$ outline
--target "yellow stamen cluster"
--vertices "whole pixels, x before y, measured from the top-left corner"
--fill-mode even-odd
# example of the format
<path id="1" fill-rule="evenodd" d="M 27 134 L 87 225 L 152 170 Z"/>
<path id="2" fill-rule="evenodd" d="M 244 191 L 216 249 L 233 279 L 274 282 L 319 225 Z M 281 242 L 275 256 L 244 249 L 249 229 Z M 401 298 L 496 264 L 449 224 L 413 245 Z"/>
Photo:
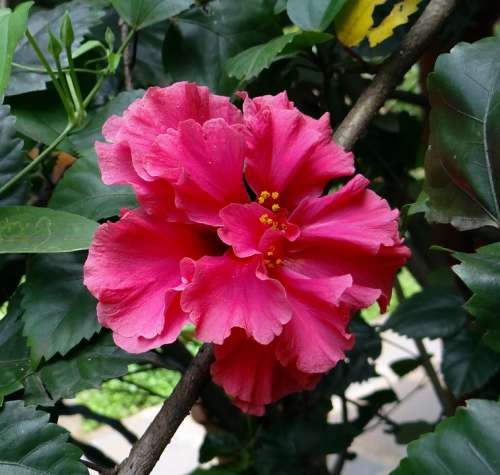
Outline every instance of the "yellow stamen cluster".
<path id="1" fill-rule="evenodd" d="M 274 257 L 275 251 L 276 250 L 274 246 L 271 246 L 270 250 L 266 253 L 267 259 L 264 259 L 264 262 L 267 267 L 271 268 L 275 268 L 275 267 L 280 265 L 283 263 L 283 259 L 279 258 L 275 259 Z"/>
<path id="2" fill-rule="evenodd" d="M 270 198 L 275 201 L 279 198 L 279 192 L 274 191 L 270 193 L 269 191 L 265 190 L 260 193 L 260 194 L 257 200 L 259 204 L 263 204 Z M 278 206 L 277 210 L 278 208 L 279 210 L 279 205 L 275 204 L 272 205 L 274 206 Z"/>

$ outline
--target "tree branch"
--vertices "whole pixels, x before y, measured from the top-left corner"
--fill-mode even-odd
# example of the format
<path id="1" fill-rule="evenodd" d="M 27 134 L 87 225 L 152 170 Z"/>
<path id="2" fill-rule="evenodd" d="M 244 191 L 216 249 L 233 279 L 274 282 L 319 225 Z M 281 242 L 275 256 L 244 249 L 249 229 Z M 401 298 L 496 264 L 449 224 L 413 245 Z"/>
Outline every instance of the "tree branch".
<path id="1" fill-rule="evenodd" d="M 433 37 L 439 30 L 448 16 L 456 5 L 458 0 L 431 0 L 420 17 L 402 41 L 399 48 L 380 69 L 376 76 L 370 85 L 363 93 L 337 129 L 334 135 L 334 140 L 346 149 L 351 150 L 364 131 L 395 88 L 401 81 L 406 73 L 421 55 Z"/>
<path id="2" fill-rule="evenodd" d="M 86 406 L 77 404 L 73 405 L 67 405 L 61 402 L 54 407 L 54 412 L 60 415 L 80 415 L 86 418 L 108 425 L 124 437 L 131 445 L 137 441 L 137 436 L 125 427 L 121 421 L 95 412 Z"/>
<path id="3" fill-rule="evenodd" d="M 115 472 L 120 475 L 140 475 L 149 474 L 179 426 L 197 399 L 200 392 L 209 375 L 209 369 L 214 357 L 212 345 L 204 344 L 187 369 L 183 377 L 177 385 L 171 396 L 165 401 L 161 409 L 142 437 L 135 443 L 128 458 L 121 463 Z"/>

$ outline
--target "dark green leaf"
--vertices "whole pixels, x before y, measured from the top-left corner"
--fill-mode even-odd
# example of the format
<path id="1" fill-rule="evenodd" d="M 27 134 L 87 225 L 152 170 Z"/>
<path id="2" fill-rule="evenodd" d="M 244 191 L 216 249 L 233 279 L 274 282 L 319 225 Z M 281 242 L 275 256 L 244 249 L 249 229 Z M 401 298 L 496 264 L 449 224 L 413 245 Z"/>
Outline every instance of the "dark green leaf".
<path id="1" fill-rule="evenodd" d="M 381 408 L 384 404 L 390 404 L 398 401 L 396 393 L 391 389 L 382 389 L 384 390 L 379 390 L 369 395 L 362 398 L 362 400 L 377 408 Z"/>
<path id="2" fill-rule="evenodd" d="M 162 52 L 165 39 L 170 23 L 168 20 L 143 29 L 138 36 L 136 59 L 132 72 L 133 82 L 140 87 L 159 86 L 166 86 L 172 82 L 171 76 L 165 68 L 163 64 Z"/>
<path id="3" fill-rule="evenodd" d="M 322 380 L 320 384 L 319 389 L 329 395 L 334 394 L 343 394 L 349 385 L 354 382 L 361 382 L 376 376 L 375 365 L 375 360 L 380 356 L 382 348 L 380 337 L 373 327 L 358 316 L 351 320 L 350 326 L 350 330 L 356 337 L 356 342 L 354 348 L 347 353 L 347 360 L 338 363 L 335 368 L 328 373 Z"/>
<path id="4" fill-rule="evenodd" d="M 103 140 L 102 127 L 105 121 L 112 115 L 120 114 L 135 100 L 144 94 L 143 90 L 122 92 L 103 106 L 89 112 L 83 126 L 75 131 L 60 144 L 59 148 L 74 154 L 79 153 L 86 149 L 93 148 L 96 140 Z M 67 125 L 66 113 L 61 106 L 51 107 L 44 102 L 25 108 L 15 108 L 14 113 L 17 120 L 16 127 L 19 132 L 35 141 L 48 145 L 58 137 Z"/>
<path id="5" fill-rule="evenodd" d="M 276 58 L 281 54 L 291 54 L 303 48 L 309 48 L 314 45 L 320 43 L 330 40 L 332 36 L 326 33 L 316 32 L 298 32 L 283 35 L 263 44 L 255 46 L 244 51 L 229 60 L 226 65 L 226 70 L 229 76 L 242 80 L 249 80 L 259 75 L 261 71 L 269 67 Z"/>
<path id="6" fill-rule="evenodd" d="M 90 112 L 83 128 L 77 131 L 69 137 L 77 153 L 89 148 L 93 148 L 96 140 L 103 140 L 102 131 L 102 127 L 108 118 L 113 115 L 119 115 L 134 101 L 144 95 L 144 90 L 134 90 L 120 93 L 106 104 L 103 106 Z"/>
<path id="7" fill-rule="evenodd" d="M 74 213 L 95 220 L 111 217 L 119 214 L 120 209 L 125 208 L 129 209 L 137 207 L 135 195 L 131 188 L 125 185 L 109 186 L 102 183 L 100 172 L 94 150 L 90 149 L 85 151 L 71 168 L 65 172 L 64 176 L 57 186 L 49 203 L 51 208 Z"/>
<path id="8" fill-rule="evenodd" d="M 287 12 L 292 22 L 304 30 L 324 30 L 329 26 L 348 0 L 288 0 L 287 5 Z"/>
<path id="9" fill-rule="evenodd" d="M 486 330 L 483 339 L 486 344 L 493 349 L 500 352 L 500 317 L 499 313 L 500 303 L 500 243 L 495 243 L 478 249 L 475 254 L 457 253 L 452 254 L 463 263 L 452 267 L 454 271 L 475 294 L 466 302 L 466 308 L 472 315 L 476 317 L 481 329 Z"/>
<path id="10" fill-rule="evenodd" d="M 113 6 L 127 23 L 138 30 L 162 21 L 176 15 L 189 8 L 194 2 L 194 0 L 110 0 Z"/>
<path id="11" fill-rule="evenodd" d="M 384 325 L 383 330 L 390 329 L 400 334 L 413 338 L 441 338 L 449 336 L 455 333 L 463 326 L 467 314 L 462 307 L 464 301 L 460 294 L 452 289 L 429 287 L 408 299 L 399 305 Z"/>
<path id="12" fill-rule="evenodd" d="M 10 301 L 7 314 L 0 322 L 0 406 L 4 396 L 22 388 L 22 381 L 29 373 L 31 366 L 29 351 L 25 339 L 22 334 L 22 324 L 21 319 L 22 309 L 20 305 L 20 293 L 17 293 Z"/>
<path id="13" fill-rule="evenodd" d="M 0 253 L 45 253 L 64 252 L 88 249 L 91 243 L 93 234 L 98 227 L 97 223 L 81 216 L 61 211 L 55 211 L 50 209 L 25 206 L 0 208 Z"/>
<path id="14" fill-rule="evenodd" d="M 498 429 L 500 422 L 500 403 L 482 400 L 471 400 L 466 408 L 459 408 L 455 416 L 449 418 L 439 424 L 434 433 L 426 435 L 408 446 L 408 456 L 402 460 L 399 466 L 391 475 L 420 475 L 424 473 L 431 475 L 497 475 L 500 464 L 500 460 L 498 448 L 500 444 L 500 433 Z"/>
<path id="15" fill-rule="evenodd" d="M 12 13 L 9 9 L 1 9 L 0 12 L 0 98 L 2 97 L 9 79 L 11 70 L 13 57 L 16 46 L 23 36 L 25 32 L 28 18 L 28 12 L 34 2 L 20 3 Z"/>
<path id="16" fill-rule="evenodd" d="M 40 475 L 44 474 L 57 475 L 83 475 L 88 474 L 88 469 L 79 461 L 82 454 L 79 448 L 68 443 L 69 432 L 55 424 L 49 423 L 49 417 L 47 413 L 23 406 L 19 400 L 6 403 L 0 411 L 0 459 L 0 473 L 7 475 Z"/>
<path id="17" fill-rule="evenodd" d="M 83 263 L 86 257 L 86 253 L 67 253 L 63 254 L 41 255 L 33 256 L 28 262 L 24 297 L 22 302 L 24 327 L 24 334 L 28 339 L 32 360 L 37 363 L 43 358 L 47 360 L 57 353 L 64 355 L 83 339 L 90 339 L 100 328 L 96 314 L 96 302 L 83 285 Z"/>
<path id="18" fill-rule="evenodd" d="M 16 128 L 19 133 L 31 139 L 36 142 L 47 145 L 51 144 L 61 133 L 67 125 L 67 115 L 63 107 L 58 102 L 53 106 L 48 105 L 45 101 L 22 107 L 14 107 L 13 111 L 16 121 Z M 59 145 L 57 148 L 71 152 L 76 148 L 67 136 Z"/>
<path id="19" fill-rule="evenodd" d="M 15 137 L 16 131 L 16 118 L 9 114 L 11 108 L 6 105 L 0 105 L 0 183 L 4 184 L 20 172 L 28 163 L 24 158 L 23 145 L 23 141 Z M 27 193 L 27 184 L 23 182 L 4 194 L 0 196 L 0 205 L 6 205 L 21 204 L 25 201 Z"/>
<path id="20" fill-rule="evenodd" d="M 229 456 L 237 452 L 242 448 L 242 444 L 234 434 L 227 432 L 208 432 L 206 435 L 199 452 L 199 463 L 205 463 L 219 456 Z"/>
<path id="21" fill-rule="evenodd" d="M 269 0 L 247 0 L 243 2 L 234 2 L 234 0 L 213 0 L 205 5 L 184 13 L 177 20 L 168 30 L 164 46 L 163 57 L 166 70 L 171 74 L 174 81 L 185 80 L 194 81 L 207 86 L 215 93 L 232 93 L 237 85 L 237 81 L 229 79 L 225 71 L 225 64 L 229 58 L 250 47 L 267 41 L 281 34 L 282 30 L 273 13 L 273 2 Z"/>
<path id="22" fill-rule="evenodd" d="M 391 429 L 391 431 L 394 435 L 397 443 L 402 445 L 406 445 L 418 438 L 422 435 L 426 433 L 431 432 L 434 428 L 434 424 L 424 421 L 415 421 L 413 422 L 407 422 L 398 424 L 398 426 Z"/>
<path id="23" fill-rule="evenodd" d="M 96 25 L 104 14 L 104 7 L 105 3 L 101 0 L 73 0 L 73 1 L 61 4 L 51 9 L 39 9 L 30 16 L 28 22 L 28 29 L 35 39 L 44 54 L 48 57 L 49 31 L 59 31 L 66 11 L 70 14 L 75 37 L 73 49 L 77 49 L 83 41 L 84 37 L 94 25 Z M 33 91 L 44 90 L 50 78 L 45 72 L 33 72 L 17 67 L 16 64 L 33 68 L 43 68 L 28 40 L 24 37 L 19 42 L 14 54 L 14 63 L 11 78 L 7 88 L 6 95 L 15 95 Z M 62 64 L 66 66 L 67 62 L 64 52 L 61 57 Z M 55 63 L 51 63 L 54 68 Z"/>
<path id="24" fill-rule="evenodd" d="M 84 342 L 67 354 L 64 358 L 56 357 L 43 366 L 37 373 L 27 378 L 25 385 L 25 398 L 27 404 L 37 404 L 50 405 L 62 398 L 70 398 L 80 391 L 86 389 L 99 387 L 103 381 L 121 376 L 128 372 L 128 365 L 141 360 L 139 356 L 128 354 L 114 345 L 110 334 L 103 333 L 96 336 L 89 342 Z"/>
<path id="25" fill-rule="evenodd" d="M 421 361 L 417 359 L 413 359 L 409 358 L 410 359 L 403 359 L 394 361 L 390 366 L 393 371 L 400 377 L 402 377 L 411 372 L 417 368 L 421 365 Z"/>
<path id="26" fill-rule="evenodd" d="M 489 225 L 498 226 L 500 222 L 499 197 L 500 173 L 500 141 L 498 132 L 500 125 L 500 67 L 498 61 L 500 53 L 500 38 L 487 38 L 473 44 L 461 43 L 452 49 L 451 53 L 442 55 L 437 60 L 434 73 L 429 76 L 429 95 L 432 107 L 430 119 L 430 144 L 426 158 L 427 174 L 426 191 L 429 197 L 427 216 L 429 220 L 451 224 L 463 230 Z"/>
<path id="27" fill-rule="evenodd" d="M 444 348 L 442 364 L 442 370 L 446 383 L 450 389 L 457 398 L 468 394 L 483 387 L 500 369 L 500 359 L 496 353 L 484 345 L 480 337 L 475 334 L 464 331 L 454 337 L 444 340 Z"/>

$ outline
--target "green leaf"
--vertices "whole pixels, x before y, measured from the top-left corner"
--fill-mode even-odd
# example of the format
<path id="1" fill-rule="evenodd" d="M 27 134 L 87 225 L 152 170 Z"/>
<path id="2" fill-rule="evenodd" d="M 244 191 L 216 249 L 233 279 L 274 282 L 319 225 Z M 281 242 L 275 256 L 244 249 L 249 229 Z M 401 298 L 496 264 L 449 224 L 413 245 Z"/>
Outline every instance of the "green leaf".
<path id="1" fill-rule="evenodd" d="M 173 16 L 177 15 L 190 7 L 194 2 L 194 0 L 110 0 L 113 6 L 127 23 L 138 30 L 162 21 Z"/>
<path id="2" fill-rule="evenodd" d="M 59 145 L 59 149 L 65 150 L 73 154 L 80 153 L 86 149 L 93 148 L 96 140 L 103 140 L 102 127 L 105 121 L 112 115 L 120 114 L 135 100 L 144 94 L 143 90 L 122 92 L 103 106 L 89 112 L 83 126 L 72 133 Z M 67 125 L 67 118 L 64 109 L 59 105 L 52 107 L 46 101 L 26 107 L 17 107 L 13 110 L 17 120 L 17 131 L 37 142 L 48 145 L 59 136 Z"/>
<path id="3" fill-rule="evenodd" d="M 56 211 L 51 209 L 26 206 L 0 208 L 0 253 L 43 253 L 64 252 L 89 249 L 93 235 L 98 226 L 96 222 L 80 216 L 61 211 Z"/>
<path id="4" fill-rule="evenodd" d="M 432 108 L 430 118 L 430 143 L 426 159 L 427 180 L 425 189 L 429 197 L 427 218 L 432 221 L 451 224 L 461 230 L 473 229 L 486 225 L 498 226 L 500 222 L 499 195 L 500 175 L 500 141 L 498 132 L 500 125 L 500 66 L 498 59 L 500 52 L 500 38 L 486 38 L 473 44 L 461 43 L 452 49 L 451 53 L 441 55 L 436 62 L 435 71 L 429 77 L 429 96 Z"/>
<path id="5" fill-rule="evenodd" d="M 40 101 L 31 105 L 29 104 L 21 107 L 13 106 L 13 111 L 16 121 L 16 128 L 18 132 L 26 137 L 42 144 L 49 145 L 57 138 L 67 125 L 67 115 L 62 105 L 58 102 L 52 106 L 48 101 Z M 75 148 L 70 139 L 67 137 L 58 145 L 58 149 L 72 152 Z"/>
<path id="6" fill-rule="evenodd" d="M 22 309 L 20 305 L 21 295 L 22 294 L 18 293 L 10 300 L 7 315 L 0 322 L 0 405 L 1 405 L 3 397 L 22 388 L 22 380 L 30 373 L 31 365 L 29 351 L 25 339 L 22 334 L 22 324 L 21 319 Z"/>
<path id="7" fill-rule="evenodd" d="M 395 427 L 391 429 L 391 433 L 393 433 L 395 437 L 396 442 L 402 445 L 406 445 L 418 438 L 422 435 L 432 431 L 434 429 L 434 425 L 426 421 L 413 421 L 399 424 Z"/>
<path id="8" fill-rule="evenodd" d="M 288 15 L 294 24 L 304 30 L 325 30 L 332 22 L 348 0 L 288 0 L 287 5 L 287 11 Z"/>
<path id="9" fill-rule="evenodd" d="M 232 0 L 212 0 L 202 7 L 198 7 L 182 14 L 168 30 L 165 40 L 163 52 L 163 59 L 166 70 L 170 73 L 174 81 L 189 80 L 208 86 L 214 93 L 231 94 L 237 86 L 237 81 L 228 77 L 225 70 L 227 60 L 238 53 L 255 45 L 263 43 L 281 34 L 282 30 L 273 12 L 273 2 L 269 0 L 247 0 L 243 3 Z"/>
<path id="10" fill-rule="evenodd" d="M 37 9 L 28 19 L 28 29 L 35 39 L 44 54 L 48 57 L 49 31 L 59 31 L 66 11 L 69 13 L 74 31 L 75 39 L 72 46 L 75 51 L 84 40 L 84 36 L 98 23 L 104 14 L 105 0 L 75 0 L 59 5 L 51 9 Z M 10 81 L 7 88 L 6 95 L 14 95 L 46 89 L 46 84 L 51 78 L 44 72 L 37 72 L 27 71 L 18 67 L 14 63 Z M 14 54 L 13 62 L 32 68 L 43 68 L 35 52 L 25 36 L 19 42 Z M 67 66 L 66 56 L 64 52 L 61 56 L 62 66 Z M 48 61 L 55 69 L 55 62 Z"/>
<path id="11" fill-rule="evenodd" d="M 7 475 L 33 475 L 37 474 L 64 475 L 84 475 L 89 473 L 87 469 L 80 461 L 82 454 L 79 448 L 68 443 L 69 433 L 64 429 L 55 424 L 49 423 L 49 417 L 47 413 L 23 406 L 19 400 L 6 403 L 0 411 L 0 432 L 2 436 L 0 440 L 0 473 Z"/>
<path id="12" fill-rule="evenodd" d="M 466 408 L 459 408 L 456 414 L 437 425 L 435 432 L 422 437 L 408 446 L 408 456 L 402 460 L 398 468 L 393 471 L 390 475 L 420 475 L 424 473 L 431 475 L 493 475 L 497 473 L 500 462 L 498 448 L 500 444 L 500 433 L 498 429 L 500 422 L 500 404 L 496 402 L 483 400 L 471 400 Z"/>
<path id="13" fill-rule="evenodd" d="M 98 323 L 96 313 L 96 302 L 83 285 L 83 263 L 86 257 L 85 253 L 67 253 L 63 254 L 41 255 L 33 256 L 28 262 L 24 295 L 22 302 L 24 327 L 24 334 L 28 339 L 28 344 L 31 349 L 31 358 L 37 364 L 42 358 L 49 359 L 57 353 L 64 355 L 83 339 L 89 340 L 101 327 Z"/>
<path id="14" fill-rule="evenodd" d="M 464 331 L 454 337 L 444 340 L 444 348 L 441 368 L 446 384 L 457 398 L 459 398 L 483 387 L 494 375 L 500 371 L 500 359 L 496 353 L 484 345 L 479 336 L 470 332 Z"/>
<path id="15" fill-rule="evenodd" d="M 165 21 L 143 29 L 138 36 L 136 61 L 132 71 L 133 83 L 141 87 L 158 86 L 166 86 L 172 83 L 172 79 L 170 75 L 166 70 L 163 64 L 162 50 L 166 35 L 170 25 L 170 21 Z"/>
<path id="16" fill-rule="evenodd" d="M 352 382 L 362 382 L 377 375 L 375 368 L 375 360 L 381 355 L 382 347 L 379 333 L 371 326 L 358 316 L 351 320 L 349 327 L 351 333 L 355 335 L 356 339 L 354 348 L 347 353 L 348 362 L 344 361 L 340 362 L 324 377 L 320 383 L 320 390 L 328 394 L 342 394 Z"/>
<path id="17" fill-rule="evenodd" d="M 37 373 L 27 378 L 25 384 L 25 398 L 27 404 L 36 404 L 51 405 L 61 398 L 72 398 L 77 393 L 85 389 L 100 387 L 105 380 L 122 376 L 128 372 L 128 365 L 140 361 L 140 355 L 134 355 L 128 354 L 114 345 L 111 335 L 103 331 L 89 342 L 83 342 L 63 357 L 55 357 L 41 368 Z"/>
<path id="18" fill-rule="evenodd" d="M 227 61 L 226 70 L 229 76 L 242 80 L 249 80 L 259 75 L 259 73 L 270 66 L 275 59 L 282 53 L 287 54 L 291 54 L 303 48 L 309 48 L 316 44 L 324 42 L 334 38 L 327 33 L 315 32 L 298 32 L 283 35 L 263 44 L 255 46 L 240 53 Z"/>
<path id="19" fill-rule="evenodd" d="M 484 343 L 496 351 L 500 353 L 500 317 L 498 311 L 500 304 L 500 242 L 479 248 L 474 254 L 456 253 L 452 255 L 462 263 L 453 267 L 454 271 L 475 294 L 467 301 L 465 307 L 476 318 L 481 329 L 486 331 L 483 337 Z"/>
<path id="20" fill-rule="evenodd" d="M 75 152 L 80 152 L 86 149 L 93 148 L 96 140 L 104 140 L 102 133 L 102 128 L 107 119 L 113 115 L 120 115 L 134 101 L 144 95 L 144 90 L 138 89 L 139 90 L 128 91 L 120 93 L 105 105 L 90 112 L 83 128 L 70 135 L 70 139 Z"/>
<path id="21" fill-rule="evenodd" d="M 23 141 L 16 137 L 16 120 L 14 116 L 10 115 L 10 107 L 6 105 L 0 105 L 0 183 L 4 184 L 21 171 L 29 162 L 24 160 Z M 11 190 L 0 196 L 0 205 L 8 205 L 21 204 L 26 201 L 27 189 L 27 184 L 24 182 L 16 186 Z"/>
<path id="22" fill-rule="evenodd" d="M 56 187 L 49 204 L 50 208 L 56 209 L 73 213 L 95 220 L 116 216 L 122 208 L 132 209 L 137 207 L 136 197 L 131 187 L 124 185 L 107 186 L 102 181 L 94 149 L 90 149 L 83 152 L 77 162 L 66 171 L 62 179 Z"/>
<path id="23" fill-rule="evenodd" d="M 227 457 L 233 455 L 243 448 L 243 444 L 233 433 L 218 431 L 216 432 L 208 432 L 206 435 L 199 452 L 199 463 L 206 463 L 216 457 L 223 456 Z"/>
<path id="24" fill-rule="evenodd" d="M 464 301 L 460 294 L 452 289 L 429 287 L 411 297 L 399 305 L 383 326 L 383 330 L 390 329 L 400 334 L 413 338 L 441 338 L 449 336 L 455 333 L 464 325 L 466 313 L 462 306 Z"/>
<path id="25" fill-rule="evenodd" d="M 422 362 L 418 359 L 407 358 L 409 359 L 403 359 L 397 360 L 391 363 L 390 366 L 392 370 L 396 374 L 400 377 L 402 377 L 408 374 L 413 371 L 420 366 L 421 366 Z"/>
<path id="26" fill-rule="evenodd" d="M 19 4 L 13 12 L 8 9 L 0 9 L 0 98 L 2 97 L 8 83 L 10 75 L 15 48 L 25 33 L 28 19 L 28 13 L 34 1 Z"/>

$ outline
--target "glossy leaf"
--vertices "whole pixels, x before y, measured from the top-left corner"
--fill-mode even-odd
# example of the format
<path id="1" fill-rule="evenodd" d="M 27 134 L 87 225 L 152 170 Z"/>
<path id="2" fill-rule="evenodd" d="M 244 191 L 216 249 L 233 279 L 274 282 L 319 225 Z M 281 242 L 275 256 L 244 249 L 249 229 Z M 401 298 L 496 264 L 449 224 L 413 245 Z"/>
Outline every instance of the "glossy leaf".
<path id="1" fill-rule="evenodd" d="M 29 374 L 31 367 L 30 356 L 26 341 L 22 334 L 22 323 L 20 318 L 22 313 L 22 309 L 20 305 L 20 299 L 21 295 L 19 293 L 10 300 L 7 315 L 0 322 L 0 405 L 1 405 L 3 397 L 22 388 L 22 380 Z"/>
<path id="2" fill-rule="evenodd" d="M 95 220 L 116 216 L 122 208 L 131 209 L 137 207 L 135 195 L 131 188 L 125 185 L 108 186 L 102 183 L 100 173 L 94 149 L 90 149 L 85 151 L 71 168 L 65 172 L 64 176 L 57 186 L 49 203 L 51 208 L 74 213 Z"/>
<path id="3" fill-rule="evenodd" d="M 244 51 L 229 60 L 226 65 L 226 69 L 229 76 L 242 80 L 249 80 L 259 75 L 260 72 L 267 68 L 282 54 L 289 55 L 303 48 L 309 48 L 314 45 L 320 43 L 330 40 L 332 36 L 328 34 L 319 32 L 299 32 L 297 33 L 290 33 L 276 38 L 264 44 L 255 46 Z"/>
<path id="4" fill-rule="evenodd" d="M 426 191 L 429 196 L 427 218 L 432 221 L 451 224 L 462 230 L 472 229 L 486 225 L 498 226 L 500 221 L 499 199 L 500 173 L 500 143 L 498 131 L 500 126 L 500 69 L 498 62 L 500 51 L 500 38 L 487 38 L 473 44 L 461 43 L 452 49 L 451 53 L 441 55 L 437 60 L 434 72 L 429 76 L 429 95 L 432 107 L 430 119 L 430 144 L 426 159 Z"/>
<path id="5" fill-rule="evenodd" d="M 104 7 L 105 3 L 101 0 L 74 0 L 49 9 L 38 8 L 28 19 L 28 29 L 35 39 L 46 57 L 50 57 L 47 50 L 49 39 L 49 31 L 59 32 L 66 10 L 70 14 L 75 37 L 73 44 L 73 50 L 77 49 L 90 29 L 98 23 L 104 14 Z M 45 72 L 38 72 L 28 71 L 16 66 L 16 64 L 31 68 L 43 68 L 35 52 L 25 36 L 20 41 L 15 51 L 13 61 L 14 63 L 10 81 L 7 88 L 6 95 L 15 95 L 33 91 L 44 90 L 50 78 Z M 63 65 L 68 64 L 64 52 L 61 60 Z"/>
<path id="6" fill-rule="evenodd" d="M 25 32 L 28 19 L 28 13 L 34 1 L 19 4 L 13 12 L 8 9 L 0 9 L 0 98 L 2 97 L 9 79 L 11 70 L 13 57 L 16 46 L 23 36 Z"/>
<path id="7" fill-rule="evenodd" d="M 408 455 L 401 462 L 398 468 L 391 472 L 391 475 L 420 475 L 424 473 L 435 475 L 492 475 L 497 473 L 500 462 L 498 447 L 500 443 L 500 433 L 498 429 L 500 422 L 500 403 L 486 400 L 471 400 L 465 408 L 459 408 L 454 416 L 445 420 L 438 425 L 434 433 L 425 435 L 408 446 Z"/>
<path id="8" fill-rule="evenodd" d="M 6 105 L 0 105 L 0 183 L 3 184 L 7 182 L 23 169 L 28 164 L 23 151 L 23 141 L 16 137 L 16 119 L 10 113 L 10 107 Z M 15 187 L 0 196 L 0 205 L 8 205 L 21 204 L 25 201 L 27 193 L 27 185 L 25 182 L 15 186 Z"/>
<path id="9" fill-rule="evenodd" d="M 110 0 L 113 6 L 127 23 L 138 30 L 162 21 L 173 16 L 177 15 L 190 7 L 195 2 L 192 0 Z"/>
<path id="10" fill-rule="evenodd" d="M 80 391 L 86 389 L 99 387 L 105 380 L 118 377 L 127 373 L 129 364 L 140 361 L 140 355 L 129 355 L 114 345 L 110 334 L 104 332 L 96 336 L 89 342 L 84 342 L 70 352 L 64 357 L 56 357 L 46 364 L 36 373 L 25 380 L 25 398 L 27 404 L 36 404 L 51 405 L 61 398 L 70 398 Z"/>
<path id="11" fill-rule="evenodd" d="M 269 0 L 248 0 L 244 2 L 234 2 L 234 0 L 213 0 L 202 7 L 198 7 L 182 14 L 168 30 L 164 45 L 163 54 L 164 65 L 174 81 L 189 80 L 208 86 L 214 93 L 232 93 L 237 85 L 237 81 L 229 78 L 224 70 L 227 60 L 238 53 L 255 45 L 263 43 L 281 34 L 282 30 L 273 13 L 273 2 Z"/>
<path id="12" fill-rule="evenodd" d="M 79 448 L 68 443 L 69 433 L 61 427 L 49 422 L 49 414 L 24 406 L 20 400 L 6 403 L 0 411 L 0 432 L 2 436 L 0 440 L 0 473 L 12 475 L 44 474 L 57 475 L 84 475 L 89 473 L 87 469 L 80 461 L 82 454 Z"/>
<path id="13" fill-rule="evenodd" d="M 38 363 L 42 358 L 49 359 L 57 353 L 64 355 L 83 339 L 88 340 L 101 328 L 97 321 L 96 310 L 96 302 L 83 285 L 83 263 L 86 257 L 84 253 L 67 253 L 63 254 L 43 255 L 34 256 L 28 262 L 26 279 L 22 304 L 23 310 L 24 332 L 31 350 L 31 357 L 34 362 Z"/>
<path id="14" fill-rule="evenodd" d="M 475 294 L 466 302 L 465 307 L 475 317 L 482 330 L 486 331 L 483 337 L 483 342 L 496 351 L 500 353 L 500 317 L 499 313 L 500 303 L 500 242 L 479 248 L 474 254 L 460 253 L 453 253 L 454 257 L 463 263 L 453 266 L 454 271 Z"/>
<path id="15" fill-rule="evenodd" d="M 449 388 L 457 398 L 461 397 L 481 388 L 496 374 L 500 371 L 500 359 L 496 353 L 484 345 L 481 339 L 478 335 L 467 331 L 463 331 L 455 337 L 444 340 L 444 347 L 441 368 L 446 383 Z"/>
<path id="16" fill-rule="evenodd" d="M 414 295 L 399 305 L 384 325 L 383 330 L 390 329 L 400 334 L 413 338 L 441 338 L 449 336 L 455 333 L 464 325 L 466 313 L 462 306 L 464 301 L 460 294 L 452 289 L 430 287 Z"/>
<path id="17" fill-rule="evenodd" d="M 347 0 L 288 0 L 287 5 L 287 13 L 293 23 L 303 30 L 325 30 L 332 22 L 347 2 Z"/>
<path id="18" fill-rule="evenodd" d="M 388 0 L 361 0 L 354 2 L 348 2 L 336 17 L 335 23 L 337 35 L 340 41 L 350 48 L 360 44 L 367 37 L 370 47 L 374 47 L 381 43 L 392 36 L 395 28 L 407 23 L 411 15 L 418 11 L 418 7 L 422 0 L 402 0 L 394 5 L 390 12 L 381 22 L 374 26 L 374 11 L 377 6 L 385 4 Z"/>
<path id="19" fill-rule="evenodd" d="M 0 253 L 43 253 L 64 252 L 88 249 L 91 243 L 92 237 L 98 226 L 96 222 L 75 214 L 43 208 L 23 206 L 0 208 Z"/>

